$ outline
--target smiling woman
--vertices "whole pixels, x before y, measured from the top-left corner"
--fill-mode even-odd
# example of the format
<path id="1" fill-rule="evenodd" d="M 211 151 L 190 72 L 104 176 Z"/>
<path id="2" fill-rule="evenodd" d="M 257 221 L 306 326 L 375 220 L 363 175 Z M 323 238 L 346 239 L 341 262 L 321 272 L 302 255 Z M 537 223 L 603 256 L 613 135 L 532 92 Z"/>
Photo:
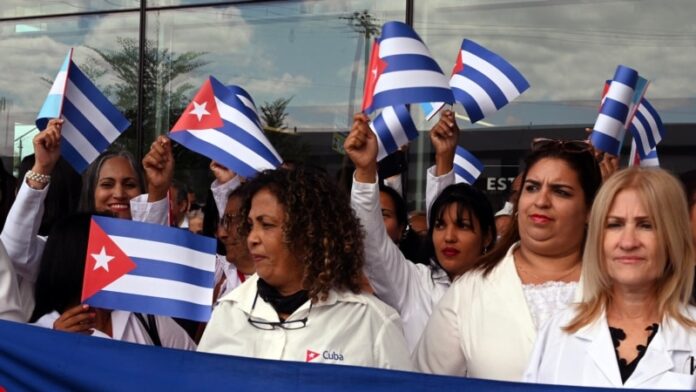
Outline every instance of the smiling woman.
<path id="1" fill-rule="evenodd" d="M 583 261 L 583 302 L 555 316 L 540 333 L 525 379 L 532 382 L 589 386 L 664 389 L 694 389 L 696 385 L 693 362 L 696 351 L 696 308 L 689 305 L 694 275 L 694 251 L 689 228 L 686 202 L 680 185 L 676 179 L 664 170 L 632 168 L 618 173 L 609 179 L 599 192 L 592 208 Z"/>
<path id="2" fill-rule="evenodd" d="M 263 172 L 244 187 L 248 195 L 240 213 L 247 218 L 240 231 L 245 238 L 257 273 L 232 292 L 219 300 L 199 345 L 199 351 L 272 359 L 341 364 L 408 370 L 412 369 L 398 313 L 374 297 L 361 292 L 361 270 L 364 259 L 364 247 L 360 224 L 350 206 L 348 199 L 326 175 L 315 170 L 300 166 L 294 169 L 281 169 Z"/>

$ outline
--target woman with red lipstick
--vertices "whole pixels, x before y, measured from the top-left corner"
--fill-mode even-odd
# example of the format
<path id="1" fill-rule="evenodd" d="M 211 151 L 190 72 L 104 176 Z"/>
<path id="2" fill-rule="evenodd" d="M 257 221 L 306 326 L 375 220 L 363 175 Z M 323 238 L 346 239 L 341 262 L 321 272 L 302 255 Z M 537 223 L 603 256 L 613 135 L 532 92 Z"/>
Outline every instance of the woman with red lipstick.
<path id="1" fill-rule="evenodd" d="M 514 219 L 510 228 L 492 250 L 477 261 L 475 267 L 455 282 L 436 307 L 413 355 L 418 369 L 424 372 L 503 380 L 517 380 L 521 378 L 531 352 L 537 330 L 550 315 L 574 299 L 579 278 L 586 223 L 592 201 L 601 183 L 601 173 L 590 145 L 582 141 L 547 140 L 535 140 L 525 163 L 520 194 L 514 204 Z"/>
<path id="2" fill-rule="evenodd" d="M 361 270 L 364 258 L 363 241 L 359 223 L 345 194 L 323 173 L 299 165 L 293 169 L 280 169 L 261 173 L 246 185 L 247 197 L 240 212 L 244 217 L 240 232 L 245 239 L 256 268 L 256 273 L 235 290 L 219 300 L 200 342 L 199 351 L 269 359 L 338 364 L 410 370 L 412 366 L 398 315 L 394 310 L 371 295 L 361 292 Z"/>
<path id="3" fill-rule="evenodd" d="M 145 188 L 142 171 L 128 152 L 106 152 L 97 157 L 87 169 L 84 175 L 79 210 L 105 212 L 122 218 L 163 224 L 167 223 L 167 204 L 166 195 L 173 172 L 173 159 L 169 140 L 161 136 L 152 146 L 150 151 L 143 161 L 148 180 L 148 194 L 141 194 Z M 63 120 L 53 119 L 48 122 L 47 128 L 34 137 L 35 164 L 23 180 L 0 238 L 8 253 L 16 270 L 23 302 L 22 306 L 27 321 L 31 315 L 34 305 L 34 284 L 45 244 L 46 238 L 37 235 L 43 212 L 43 203 L 50 185 L 50 176 L 61 154 L 60 145 Z"/>
<path id="4" fill-rule="evenodd" d="M 687 217 L 687 204 L 678 180 L 664 170 L 633 167 L 617 173 L 604 184 L 593 204 L 583 259 L 583 301 L 554 316 L 540 332 L 524 380 L 532 382 L 599 387 L 650 389 L 696 389 L 696 307 L 688 305 L 693 283 L 695 255 Z"/>
<path id="5" fill-rule="evenodd" d="M 436 153 L 436 166 L 428 170 L 427 183 L 427 203 L 429 207 L 427 245 L 431 265 L 416 265 L 410 262 L 387 235 L 388 231 L 380 215 L 381 201 L 378 191 L 376 162 L 377 152 L 377 140 L 367 125 L 369 120 L 364 114 L 356 114 L 351 132 L 344 145 L 346 152 L 356 166 L 351 194 L 351 203 L 366 232 L 365 241 L 366 255 L 365 272 L 377 296 L 399 312 L 403 321 L 405 334 L 410 350 L 414 349 L 424 329 L 432 310 L 450 285 L 451 281 L 472 267 L 477 259 L 493 244 L 496 236 L 492 207 L 484 194 L 471 186 L 464 184 L 445 186 L 454 182 L 453 163 L 458 133 L 452 111 L 445 111 L 440 120 L 429 134 Z"/>

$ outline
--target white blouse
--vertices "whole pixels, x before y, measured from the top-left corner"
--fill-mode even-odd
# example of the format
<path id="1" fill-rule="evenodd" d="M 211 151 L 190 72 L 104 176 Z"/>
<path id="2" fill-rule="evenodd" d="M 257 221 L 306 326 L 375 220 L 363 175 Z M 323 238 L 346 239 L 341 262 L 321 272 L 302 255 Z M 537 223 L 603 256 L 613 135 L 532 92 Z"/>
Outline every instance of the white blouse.
<path id="1" fill-rule="evenodd" d="M 568 305 L 573 302 L 578 284 L 578 282 L 549 281 L 539 284 L 523 284 L 522 286 L 525 298 L 529 308 L 536 329 L 539 330 L 545 323 L 549 319 L 560 310 L 565 308 Z"/>

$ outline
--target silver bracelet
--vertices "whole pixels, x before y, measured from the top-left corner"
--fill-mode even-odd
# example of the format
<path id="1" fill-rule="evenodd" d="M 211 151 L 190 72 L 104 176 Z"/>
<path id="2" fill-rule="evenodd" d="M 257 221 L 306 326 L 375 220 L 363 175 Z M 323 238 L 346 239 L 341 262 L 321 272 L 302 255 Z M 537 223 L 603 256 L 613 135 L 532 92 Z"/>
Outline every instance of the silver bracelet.
<path id="1" fill-rule="evenodd" d="M 50 182 L 51 176 L 49 175 L 38 173 L 31 170 L 28 170 L 26 174 L 26 178 L 41 184 L 47 184 Z"/>

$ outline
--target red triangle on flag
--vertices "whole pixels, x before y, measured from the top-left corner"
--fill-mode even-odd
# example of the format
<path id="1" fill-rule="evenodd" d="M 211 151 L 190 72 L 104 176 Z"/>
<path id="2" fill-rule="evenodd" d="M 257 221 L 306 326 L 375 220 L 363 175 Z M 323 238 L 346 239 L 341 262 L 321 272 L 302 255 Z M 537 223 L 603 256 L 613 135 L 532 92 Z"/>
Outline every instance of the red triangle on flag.
<path id="1" fill-rule="evenodd" d="M 92 218 L 90 228 L 85 265 L 81 302 L 83 302 L 106 286 L 113 282 L 137 267 L 137 266 L 109 236 L 104 231 Z"/>
<path id="2" fill-rule="evenodd" d="M 171 130 L 173 132 L 187 130 L 199 130 L 215 128 L 219 128 L 223 126 L 223 121 L 220 116 L 216 104 L 214 91 L 209 78 L 202 86 L 190 104 L 186 108 L 181 116 Z"/>
<path id="3" fill-rule="evenodd" d="M 306 362 L 309 362 L 313 360 L 318 357 L 319 357 L 320 354 L 311 350 L 306 350 Z"/>
<path id="4" fill-rule="evenodd" d="M 460 73 L 464 68 L 464 66 L 462 58 L 462 51 L 460 50 L 457 57 L 455 65 L 452 71 L 452 75 Z"/>
<path id="5" fill-rule="evenodd" d="M 365 81 L 362 109 L 363 111 L 372 105 L 374 90 L 379 78 L 386 68 L 388 64 L 379 57 L 379 44 L 376 40 L 373 45 Z"/>

